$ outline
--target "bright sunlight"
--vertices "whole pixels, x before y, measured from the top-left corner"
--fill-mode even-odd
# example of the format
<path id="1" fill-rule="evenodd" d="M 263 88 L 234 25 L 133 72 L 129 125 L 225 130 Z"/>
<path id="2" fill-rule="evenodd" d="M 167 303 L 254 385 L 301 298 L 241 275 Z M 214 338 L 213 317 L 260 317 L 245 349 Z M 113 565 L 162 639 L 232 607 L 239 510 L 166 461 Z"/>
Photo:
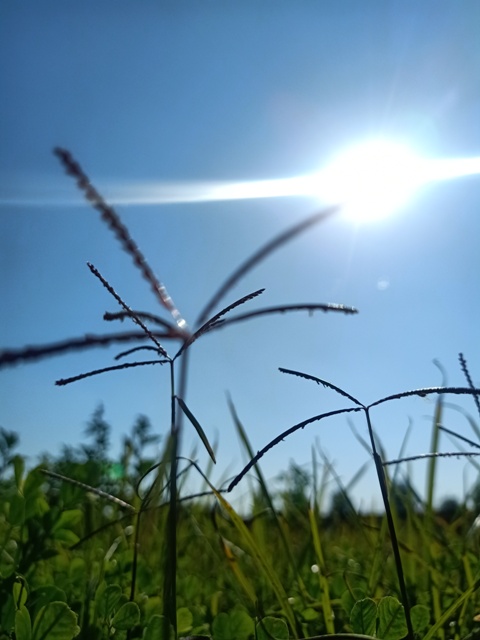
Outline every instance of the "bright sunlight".
<path id="1" fill-rule="evenodd" d="M 340 202 L 345 204 L 345 213 L 352 219 L 358 222 L 377 220 L 392 214 L 408 202 L 422 186 L 429 183 L 480 174 L 480 157 L 449 159 L 431 159 L 422 157 L 405 144 L 388 140 L 378 139 L 359 144 L 338 155 L 329 165 L 315 176 L 310 177 L 311 192 L 330 203 Z"/>
<path id="2" fill-rule="evenodd" d="M 384 139 L 372 139 L 355 145 L 338 154 L 319 171 L 311 175 L 280 179 L 237 182 L 205 182 L 145 183 L 125 186 L 122 190 L 112 189 L 113 203 L 134 204 L 148 204 L 219 201 L 298 196 L 316 197 L 324 204 L 344 203 L 347 217 L 359 222 L 377 220 L 392 214 L 408 202 L 423 185 L 433 182 L 480 174 L 480 157 L 449 159 L 424 158 L 406 143 Z"/>
<path id="3" fill-rule="evenodd" d="M 344 202 L 346 215 L 359 222 L 374 220 L 385 217 L 406 203 L 411 196 L 424 180 L 425 164 L 412 150 L 405 145 L 385 140 L 373 140 L 351 148 L 339 155 L 323 170 L 317 176 L 317 192 L 320 197 L 330 202 Z"/>
<path id="4" fill-rule="evenodd" d="M 405 143 L 383 139 L 371 139 L 348 148 L 331 159 L 316 173 L 291 178 L 249 181 L 188 181 L 168 182 L 150 181 L 111 183 L 103 184 L 102 188 L 111 205 L 150 205 L 256 199 L 294 196 L 314 197 L 324 205 L 344 204 L 346 216 L 357 222 L 366 222 L 383 218 L 398 210 L 410 200 L 424 184 L 480 174 L 480 157 L 462 158 L 425 158 Z M 14 194 L 0 197 L 0 204 L 34 204 L 39 205 L 72 204 L 71 200 L 58 197 L 58 186 L 49 191 L 37 191 L 19 197 Z"/>

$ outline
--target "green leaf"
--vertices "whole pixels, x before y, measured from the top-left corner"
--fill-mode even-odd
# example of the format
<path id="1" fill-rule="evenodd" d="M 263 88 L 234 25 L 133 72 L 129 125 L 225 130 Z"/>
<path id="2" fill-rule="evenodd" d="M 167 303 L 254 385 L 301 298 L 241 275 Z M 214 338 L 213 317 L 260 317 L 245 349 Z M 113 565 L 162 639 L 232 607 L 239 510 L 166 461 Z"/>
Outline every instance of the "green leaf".
<path id="1" fill-rule="evenodd" d="M 75 557 L 70 560 L 68 570 L 68 575 L 69 581 L 74 582 L 78 582 L 84 579 L 86 569 L 86 563 L 84 558 Z"/>
<path id="2" fill-rule="evenodd" d="M 53 602 L 41 608 L 34 622 L 32 640 L 71 640 L 81 631 L 77 624 L 77 615 L 63 602 Z"/>
<path id="3" fill-rule="evenodd" d="M 185 633 L 189 632 L 192 628 L 193 622 L 193 616 L 190 610 L 186 607 L 181 607 L 176 611 L 177 623 L 177 629 L 178 633 Z"/>
<path id="4" fill-rule="evenodd" d="M 319 612 L 312 608 L 313 607 L 308 607 L 304 609 L 303 609 L 301 613 L 303 619 L 307 622 L 312 622 L 319 619 Z"/>
<path id="5" fill-rule="evenodd" d="M 230 625 L 233 632 L 233 637 L 240 639 L 247 638 L 254 634 L 254 621 L 246 611 L 241 608 L 230 613 Z"/>
<path id="6" fill-rule="evenodd" d="M 359 588 L 355 588 L 353 589 L 344 591 L 341 597 L 341 603 L 346 613 L 350 614 L 356 602 L 366 597 L 363 589 Z"/>
<path id="7" fill-rule="evenodd" d="M 405 618 L 404 607 L 397 599 L 391 596 L 386 596 L 380 600 L 378 607 L 378 613 L 379 623 L 377 636 L 383 640 L 399 640 L 407 634 L 407 627 Z"/>
<path id="8" fill-rule="evenodd" d="M 50 508 L 44 496 L 38 492 L 38 487 L 27 486 L 29 479 L 32 474 L 29 474 L 25 483 L 23 492 L 25 499 L 25 520 L 36 518 L 48 512 Z"/>
<path id="9" fill-rule="evenodd" d="M 215 640 L 247 640 L 254 632 L 254 623 L 251 617 L 242 609 L 237 609 L 228 614 L 223 612 L 217 615 L 213 622 L 212 627 L 213 635 Z"/>
<path id="10" fill-rule="evenodd" d="M 11 526 L 19 526 L 23 524 L 25 519 L 25 498 L 19 493 L 17 493 L 12 496 L 9 505 L 8 521 Z"/>
<path id="11" fill-rule="evenodd" d="M 20 492 L 22 488 L 22 481 L 25 465 L 25 460 L 19 455 L 15 455 L 13 459 L 14 473 L 16 486 Z"/>
<path id="12" fill-rule="evenodd" d="M 212 625 L 212 629 L 214 640 L 230 640 L 231 636 L 230 631 L 230 625 L 229 616 L 226 612 L 222 612 L 217 615 L 213 621 Z"/>
<path id="13" fill-rule="evenodd" d="M 119 585 L 114 584 L 106 586 L 103 584 L 99 586 L 95 595 L 95 599 L 100 616 L 105 619 L 112 615 L 119 602 L 122 595 L 122 591 Z"/>
<path id="14" fill-rule="evenodd" d="M 38 610 L 42 607 L 52 602 L 66 602 L 67 600 L 65 592 L 54 585 L 46 585 L 39 587 L 31 592 L 31 596 L 32 610 Z"/>
<path id="15" fill-rule="evenodd" d="M 165 618 L 161 615 L 153 615 L 150 619 L 143 633 L 143 640 L 174 640 L 174 633 L 173 628 L 170 624 L 170 635 L 168 639 L 164 639 Z"/>
<path id="16" fill-rule="evenodd" d="M 16 640 L 31 640 L 31 621 L 29 613 L 25 606 L 22 605 L 15 613 L 15 632 Z"/>
<path id="17" fill-rule="evenodd" d="M 14 540 L 8 540 L 3 544 L 3 548 L 0 553 L 0 581 L 3 581 L 11 577 L 15 572 L 17 565 L 13 556 L 6 547 L 10 547 L 11 543 L 17 544 Z M 15 551 L 12 549 L 13 553 Z M 13 617 L 13 611 L 12 614 Z"/>
<path id="18" fill-rule="evenodd" d="M 429 608 L 423 605 L 414 605 L 411 610 L 410 613 L 414 632 L 421 635 L 424 629 L 429 625 L 430 621 L 430 612 Z"/>
<path id="19" fill-rule="evenodd" d="M 187 417 L 196 430 L 203 443 L 213 462 L 216 463 L 215 455 L 206 435 L 199 422 L 191 412 L 184 401 L 180 397 L 176 396 L 177 400 L 180 406 Z"/>
<path id="20" fill-rule="evenodd" d="M 137 625 L 140 619 L 140 611 L 138 605 L 134 602 L 129 601 L 122 605 L 115 615 L 112 621 L 112 625 L 115 629 L 122 630 L 127 630 L 132 628 Z"/>
<path id="21" fill-rule="evenodd" d="M 289 640 L 289 631 L 287 625 L 283 619 L 272 617 L 274 616 L 267 616 L 258 622 L 256 626 L 256 636 L 257 640 Z"/>
<path id="22" fill-rule="evenodd" d="M 13 585 L 13 596 L 15 608 L 18 609 L 25 605 L 28 595 L 27 591 L 26 584 L 23 578 L 17 577 Z"/>
<path id="23" fill-rule="evenodd" d="M 79 536 L 69 529 L 57 529 L 53 535 L 55 540 L 63 542 L 68 545 L 71 546 L 77 543 L 79 540 Z"/>
<path id="24" fill-rule="evenodd" d="M 45 476 L 38 471 L 38 467 L 30 471 L 26 477 L 23 484 L 22 492 L 26 499 L 38 496 Z"/>
<path id="25" fill-rule="evenodd" d="M 69 529 L 73 526 L 76 526 L 82 520 L 83 516 L 83 512 L 79 509 L 72 509 L 68 510 L 64 510 L 56 521 L 54 525 L 52 530 L 55 531 L 62 529 Z"/>
<path id="26" fill-rule="evenodd" d="M 161 615 L 162 609 L 162 603 L 163 605 L 162 599 L 158 596 L 151 596 L 145 601 L 144 599 L 143 608 L 146 621 L 149 621 L 151 617 L 157 615 L 157 616 Z"/>
<path id="27" fill-rule="evenodd" d="M 356 602 L 351 611 L 350 620 L 354 633 L 358 633 L 371 636 L 375 634 L 376 627 L 377 607 L 376 603 L 371 598 L 365 598 Z"/>

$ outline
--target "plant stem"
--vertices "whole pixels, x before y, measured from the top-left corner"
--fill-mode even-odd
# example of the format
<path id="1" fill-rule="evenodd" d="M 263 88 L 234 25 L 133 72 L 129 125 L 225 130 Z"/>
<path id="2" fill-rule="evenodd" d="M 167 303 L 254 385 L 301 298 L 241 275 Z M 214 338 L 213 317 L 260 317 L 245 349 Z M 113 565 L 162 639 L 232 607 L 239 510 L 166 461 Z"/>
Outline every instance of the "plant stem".
<path id="1" fill-rule="evenodd" d="M 410 614 L 410 610 L 403 569 L 397 537 L 388 495 L 388 490 L 383 466 L 381 458 L 377 451 L 368 407 L 364 407 L 373 455 L 377 475 L 379 482 L 387 520 L 391 541 L 402 600 L 404 607 L 409 640 L 414 640 L 414 632 Z"/>
<path id="2" fill-rule="evenodd" d="M 169 507 L 166 525 L 166 543 L 164 589 L 164 638 L 170 638 L 170 625 L 174 628 L 175 639 L 177 635 L 176 606 L 176 565 L 177 523 L 177 467 L 178 445 L 178 426 L 176 422 L 175 381 L 175 367 L 173 359 L 170 363 L 171 409 L 171 431 L 170 436 L 171 442 L 169 487 L 170 485 Z"/>

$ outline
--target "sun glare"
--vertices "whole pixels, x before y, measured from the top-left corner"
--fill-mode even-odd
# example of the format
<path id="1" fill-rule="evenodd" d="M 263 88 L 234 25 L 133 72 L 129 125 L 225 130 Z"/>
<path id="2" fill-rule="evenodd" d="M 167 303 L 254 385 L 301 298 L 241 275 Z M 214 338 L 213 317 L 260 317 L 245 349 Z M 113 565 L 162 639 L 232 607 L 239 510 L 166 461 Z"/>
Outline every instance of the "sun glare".
<path id="1" fill-rule="evenodd" d="M 387 216 L 407 203 L 422 185 L 480 174 L 480 157 L 460 158 L 423 158 L 406 144 L 385 139 L 377 139 L 358 144 L 337 155 L 319 171 L 313 174 L 280 179 L 241 181 L 128 182 L 105 184 L 107 200 L 114 205 L 149 205 L 187 203 L 286 197 L 313 197 L 328 205 L 343 204 L 346 216 L 358 222 L 377 220 Z M 0 198 L 0 205 L 25 204 L 33 205 L 72 204 L 72 201 L 49 196 L 48 192 L 33 189 L 32 193 L 24 193 L 22 198 L 14 194 Z"/>
<path id="2" fill-rule="evenodd" d="M 390 214 L 404 204 L 424 180 L 425 162 L 404 144 L 382 140 L 375 140 L 354 147 L 339 155 L 323 170 L 317 174 L 315 189 L 320 198 L 333 202 L 342 202 L 345 206 L 345 213 L 351 218 L 360 222 L 380 219 Z"/>

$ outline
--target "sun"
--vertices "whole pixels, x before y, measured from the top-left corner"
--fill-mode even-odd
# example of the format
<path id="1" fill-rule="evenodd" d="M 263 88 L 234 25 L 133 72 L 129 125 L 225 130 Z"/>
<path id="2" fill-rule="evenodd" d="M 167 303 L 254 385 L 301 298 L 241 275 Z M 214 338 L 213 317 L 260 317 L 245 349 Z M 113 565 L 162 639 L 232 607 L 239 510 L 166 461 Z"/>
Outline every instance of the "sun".
<path id="1" fill-rule="evenodd" d="M 411 148 L 401 143 L 385 140 L 372 140 L 355 146 L 340 154 L 323 170 L 316 175 L 316 192 L 323 199 L 344 204 L 346 216 L 359 222 L 375 220 L 385 217 L 406 203 L 411 196 L 425 180 L 425 163 Z"/>

